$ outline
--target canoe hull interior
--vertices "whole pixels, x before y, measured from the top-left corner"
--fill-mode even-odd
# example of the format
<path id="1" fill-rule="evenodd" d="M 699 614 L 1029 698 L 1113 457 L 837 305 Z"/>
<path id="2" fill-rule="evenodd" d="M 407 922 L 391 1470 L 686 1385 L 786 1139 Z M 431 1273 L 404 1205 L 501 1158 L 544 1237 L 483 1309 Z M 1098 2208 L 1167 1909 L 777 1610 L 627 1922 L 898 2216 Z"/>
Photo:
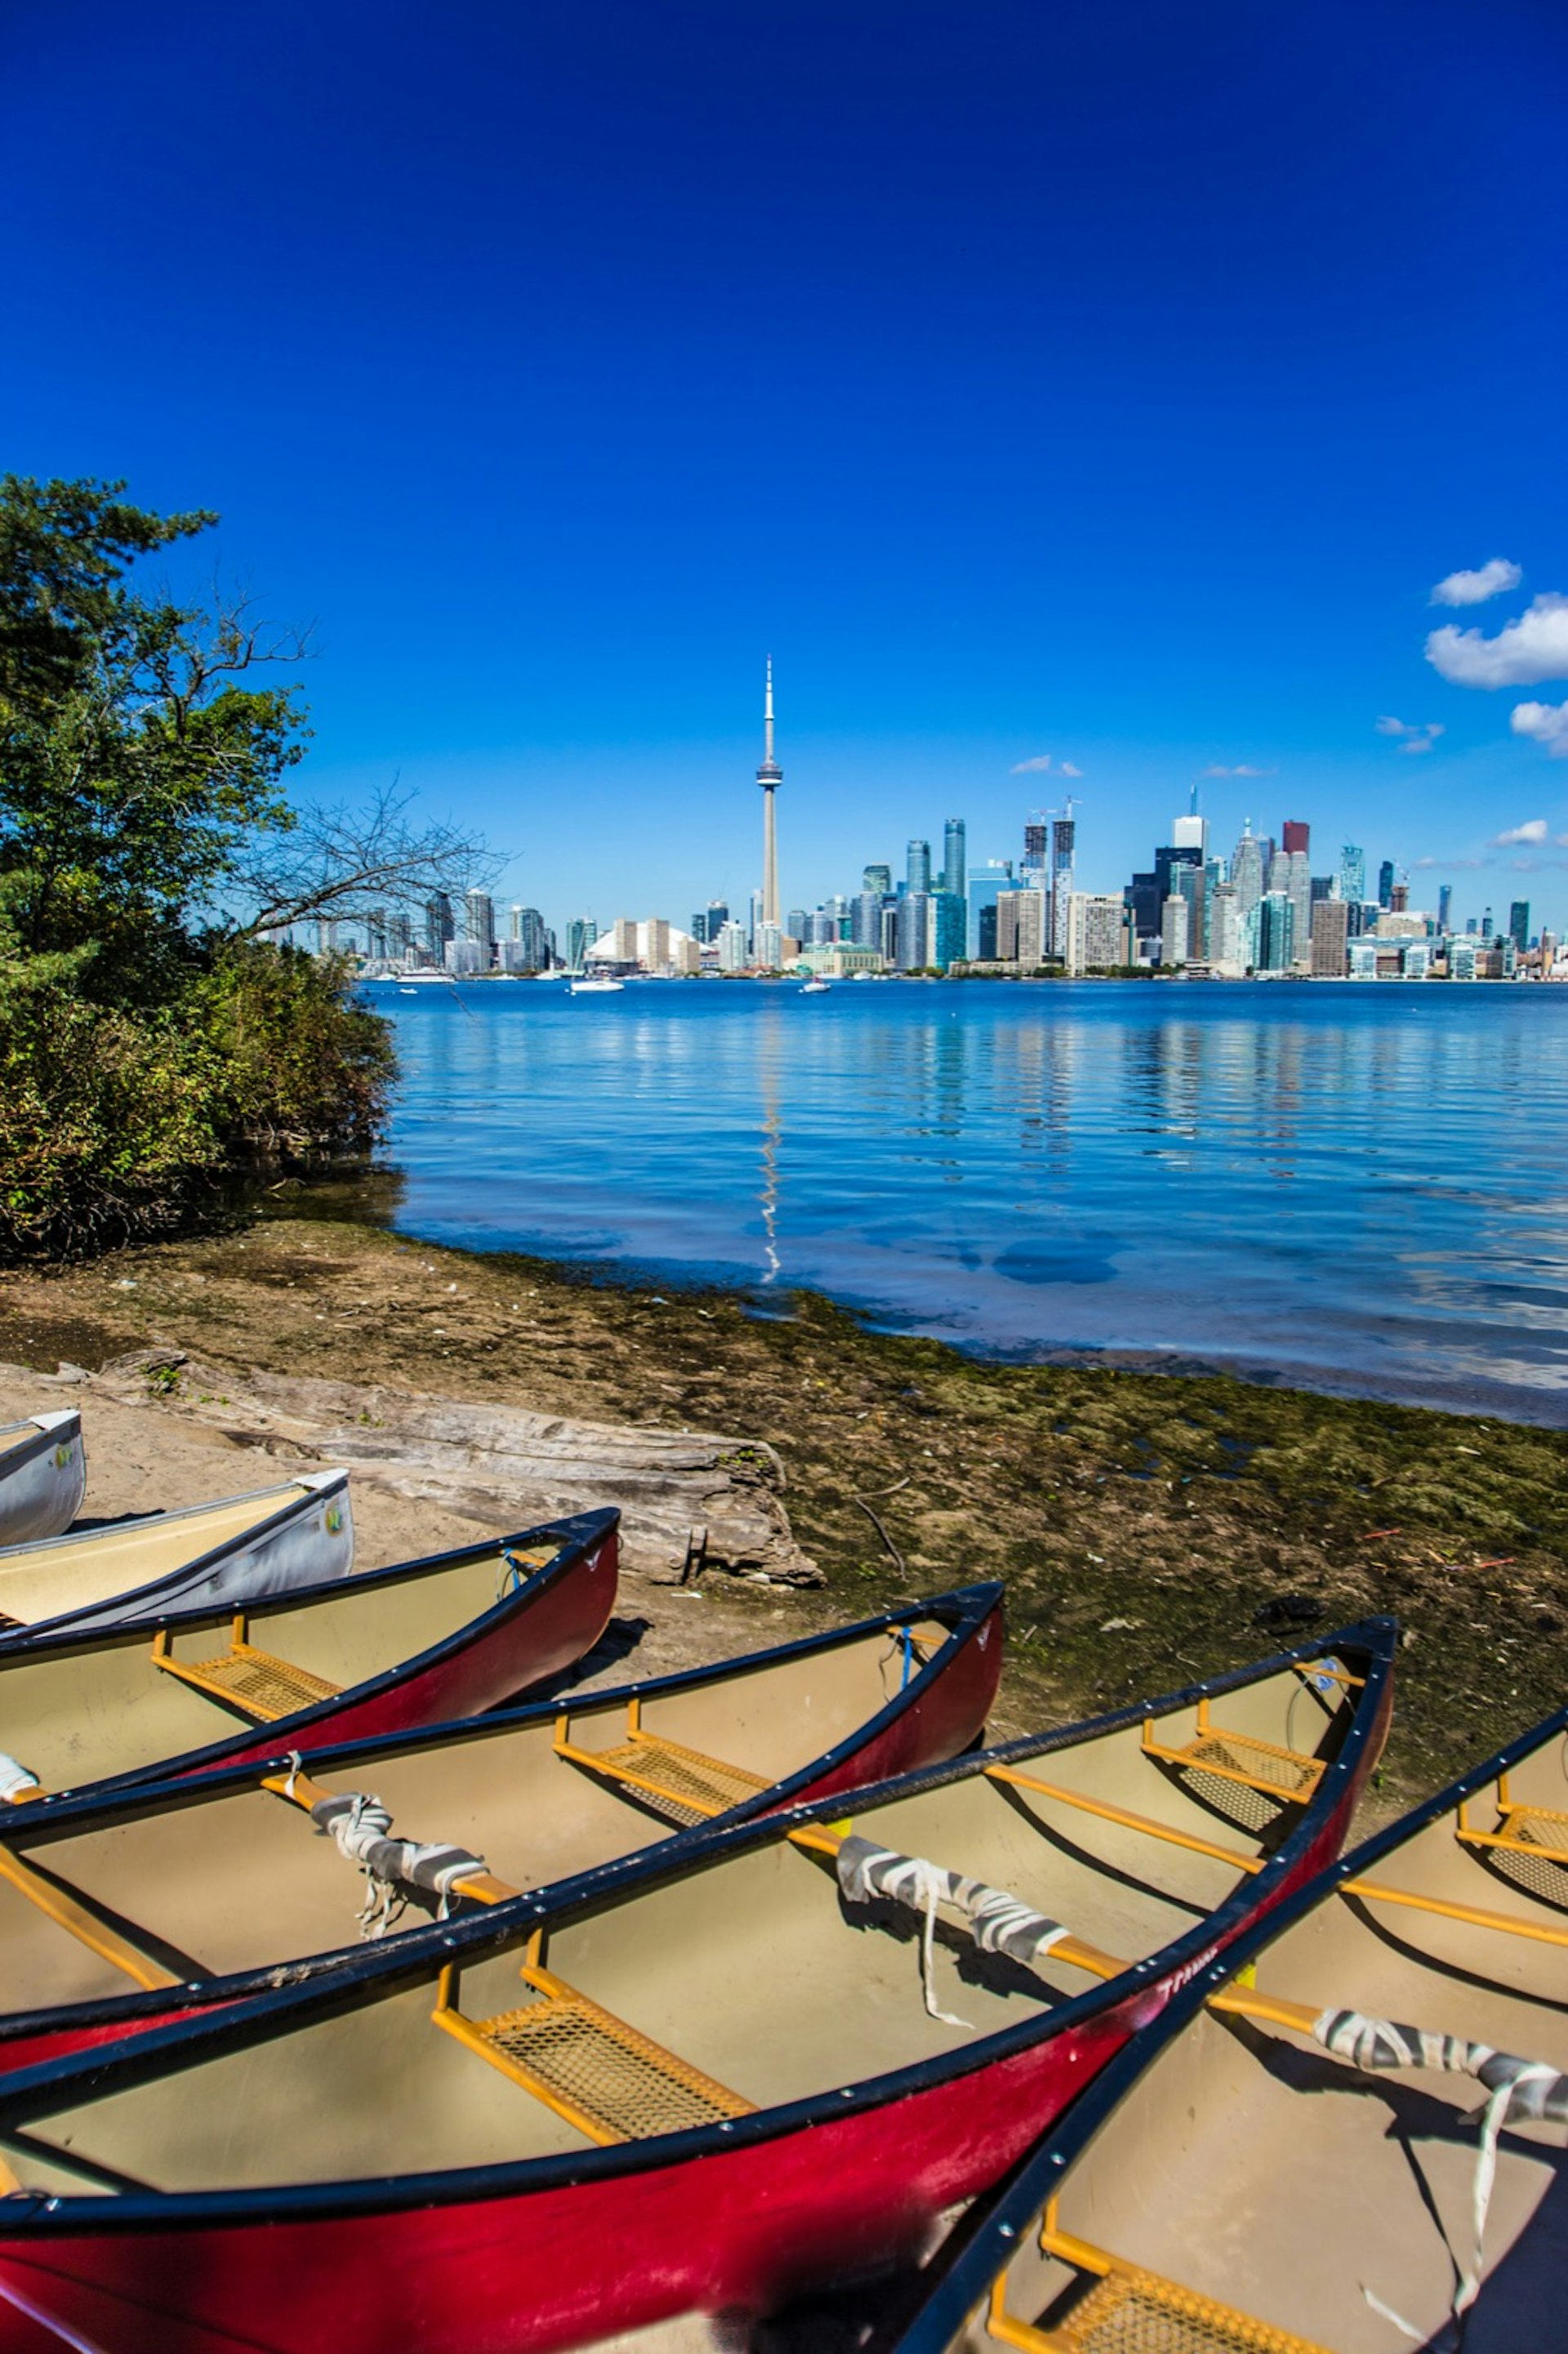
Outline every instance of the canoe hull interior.
<path id="1" fill-rule="evenodd" d="M 906 1922 L 845 1909 L 830 1866 L 765 1820 L 718 1834 L 701 1850 L 631 1864 L 549 1930 L 547 1966 L 758 2109 L 683 2135 L 596 2149 L 459 2042 L 457 2076 L 429 2020 L 434 1969 L 455 1950 L 459 1999 L 471 2019 L 515 2000 L 521 1930 L 470 1923 L 363 1966 L 357 1999 L 341 1979 L 288 2002 L 300 2033 L 338 2073 L 313 2117 L 287 2087 L 327 2083 L 320 2060 L 278 2049 L 278 2010 L 260 2048 L 241 2012 L 166 2053 L 212 2053 L 203 2131 L 222 2136 L 232 2088 L 250 2087 L 249 2187 L 212 2195 L 214 2143 L 191 2138 L 192 2102 L 159 2055 L 120 2061 L 121 2079 L 69 2075 L 74 2106 L 52 2089 L 17 2091 L 18 2116 L 51 2105 L 74 2152 L 165 2186 L 154 2199 L 70 2198 L 0 2234 L 0 2276 L 58 2321 L 108 2347 L 207 2354 L 259 2341 L 282 2354 L 375 2354 L 390 2342 L 418 2342 L 422 2354 L 542 2354 L 693 2309 L 765 2313 L 813 2285 L 911 2260 L 945 2209 L 988 2189 L 1176 1989 L 1339 1849 L 1387 1719 L 1386 1653 L 1312 1799 L 1275 1858 L 1244 1877 L 1181 1841 L 1139 1878 L 1123 1862 L 1134 1827 L 1072 1844 L 1047 1802 L 972 1757 L 862 1795 L 854 1819 L 869 1838 L 948 1857 L 1026 1896 L 1065 1893 L 1060 1916 L 1150 1957 L 1105 1987 L 1044 2002 L 1039 1979 L 947 1946 L 938 1953 L 940 1992 L 979 2028 L 935 2025 L 920 2005 L 918 1943 Z M 1204 1819 L 1141 1753 L 1137 1719 L 1049 1738 L 1027 1755 L 1042 1778 L 1139 1794 L 1174 1825 Z M 349 2087 L 388 2084 L 397 2086 L 377 2148 L 390 2180 L 343 2163 L 363 2139 Z M 1095 1741 L 1110 1755 L 1110 1779 L 1093 1779 Z M 397 2177 L 416 2148 L 432 2171 Z M 827 1800 L 804 1828 L 832 1826 Z"/>
<path id="2" fill-rule="evenodd" d="M 222 1610 L 174 1613 L 159 1628 L 118 1628 L 0 1645 L 0 1714 L 12 1754 L 37 1776 L 46 1793 L 94 1795 L 327 1743 L 461 1717 L 498 1703 L 569 1666 L 599 1638 L 613 1606 L 616 1585 L 615 1515 L 601 1513 L 261 1603 L 238 1627 Z M 263 1716 L 222 1679 L 264 1675 L 270 1713 Z M 514 1577 L 504 1558 L 508 1547 L 534 1549 Z"/>
<path id="3" fill-rule="evenodd" d="M 681 1830 L 692 1819 L 585 1762 L 625 1748 L 629 1723 L 717 1767 L 707 1804 L 727 1822 L 954 1757 L 981 1733 L 999 1675 L 1004 1635 L 996 1588 L 983 1585 L 907 1614 L 901 1624 L 879 1620 L 699 1671 L 488 1716 L 481 1723 L 387 1736 L 311 1756 L 312 1791 L 374 1790 L 393 1815 L 399 1836 L 450 1840 L 485 1858 L 492 1872 L 514 1887 L 555 1887 Z M 13 2068 L 192 2014 L 191 1982 L 205 1981 L 202 2008 L 260 1992 L 280 1966 L 301 1977 L 342 1965 L 366 1884 L 300 1806 L 264 1787 L 252 1769 L 202 1776 L 203 1797 L 176 1783 L 57 1807 L 0 1852 L 0 2068 Z M 157 1992 L 128 1973 L 137 1956 L 104 1951 L 64 1926 L 4 1874 L 6 1855 L 138 1941 L 138 1954 L 159 1956 L 176 1982 Z M 434 1896 L 416 1896 L 397 1926 L 417 1931 L 435 1917 Z"/>
<path id="4" fill-rule="evenodd" d="M 0 1431 L 0 1547 L 41 1542 L 68 1530 L 80 1509 L 85 1492 L 86 1461 L 79 1415 L 72 1412 L 48 1415 Z"/>
<path id="5" fill-rule="evenodd" d="M 8 1638 L 21 1643 L 44 1633 L 81 1632 L 153 1623 L 172 1610 L 233 1606 L 332 1583 L 351 1574 L 354 1558 L 354 1529 L 347 1473 L 336 1470 L 280 1488 L 97 1530 L 57 1536 L 36 1548 L 0 1553 L 0 1610 L 16 1620 L 21 1630 Z"/>

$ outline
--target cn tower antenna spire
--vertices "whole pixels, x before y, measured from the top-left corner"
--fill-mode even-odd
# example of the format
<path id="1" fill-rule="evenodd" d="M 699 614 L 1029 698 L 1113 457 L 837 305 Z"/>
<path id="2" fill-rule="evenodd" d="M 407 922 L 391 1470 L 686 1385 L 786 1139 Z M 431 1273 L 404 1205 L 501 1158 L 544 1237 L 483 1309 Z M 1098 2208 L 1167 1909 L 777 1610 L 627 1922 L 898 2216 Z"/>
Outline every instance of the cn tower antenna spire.
<path id="1" fill-rule="evenodd" d="M 757 782 L 764 792 L 764 843 L 761 921 L 776 927 L 779 922 L 777 863 L 775 794 L 782 780 L 782 771 L 776 760 L 772 663 L 770 655 L 767 659 L 765 697 L 765 758 L 757 773 Z"/>

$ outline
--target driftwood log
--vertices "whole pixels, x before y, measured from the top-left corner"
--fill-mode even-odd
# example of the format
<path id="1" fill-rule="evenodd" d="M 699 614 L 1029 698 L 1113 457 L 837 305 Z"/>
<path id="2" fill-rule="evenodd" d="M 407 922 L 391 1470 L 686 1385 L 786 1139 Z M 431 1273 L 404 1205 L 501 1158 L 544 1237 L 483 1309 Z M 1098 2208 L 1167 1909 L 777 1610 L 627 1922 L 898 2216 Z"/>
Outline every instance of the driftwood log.
<path id="1" fill-rule="evenodd" d="M 496 1529 L 514 1529 L 596 1506 L 620 1506 L 625 1565 L 659 1582 L 679 1583 L 708 1570 L 805 1586 L 822 1584 L 821 1573 L 795 1543 L 782 1498 L 784 1469 L 773 1447 L 744 1437 L 574 1420 L 501 1405 L 456 1401 L 418 1392 L 221 1368 L 175 1350 L 146 1349 L 114 1360 L 94 1374 L 67 1366 L 47 1386 L 68 1381 L 83 1399 L 90 1461 L 90 1395 L 198 1421 L 238 1443 L 282 1458 L 349 1465 L 361 1483 L 413 1501 L 435 1505 Z"/>

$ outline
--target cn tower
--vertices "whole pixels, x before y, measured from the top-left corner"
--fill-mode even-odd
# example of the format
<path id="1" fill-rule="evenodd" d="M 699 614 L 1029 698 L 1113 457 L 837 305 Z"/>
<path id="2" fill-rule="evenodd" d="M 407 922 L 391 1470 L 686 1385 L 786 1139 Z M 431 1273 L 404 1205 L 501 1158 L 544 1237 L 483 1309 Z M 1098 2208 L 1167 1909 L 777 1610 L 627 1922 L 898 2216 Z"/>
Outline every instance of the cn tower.
<path id="1" fill-rule="evenodd" d="M 782 780 L 782 770 L 775 759 L 773 686 L 771 658 L 768 658 L 765 701 L 765 745 L 763 760 L 757 772 L 757 781 L 765 795 L 761 922 L 775 926 L 780 922 L 778 890 L 775 794 Z"/>

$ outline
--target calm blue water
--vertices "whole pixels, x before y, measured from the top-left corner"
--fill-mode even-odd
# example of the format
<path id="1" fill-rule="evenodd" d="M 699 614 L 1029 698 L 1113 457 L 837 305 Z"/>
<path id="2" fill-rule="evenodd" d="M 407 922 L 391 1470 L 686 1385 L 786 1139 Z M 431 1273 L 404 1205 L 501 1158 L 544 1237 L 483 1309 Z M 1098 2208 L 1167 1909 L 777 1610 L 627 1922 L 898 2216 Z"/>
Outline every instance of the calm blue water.
<path id="1" fill-rule="evenodd" d="M 408 1178 L 400 1227 L 466 1247 L 503 1247 L 769 1290 L 814 1286 L 893 1326 L 1008 1357 L 1108 1352 L 1114 1362 L 1204 1364 L 1328 1387 L 1568 1424 L 1568 990 L 1500 986 L 844 984 L 812 999 L 786 983 L 645 983 L 598 1000 L 537 982 L 369 992 L 396 1023 L 405 1080 L 389 1150 Z"/>

